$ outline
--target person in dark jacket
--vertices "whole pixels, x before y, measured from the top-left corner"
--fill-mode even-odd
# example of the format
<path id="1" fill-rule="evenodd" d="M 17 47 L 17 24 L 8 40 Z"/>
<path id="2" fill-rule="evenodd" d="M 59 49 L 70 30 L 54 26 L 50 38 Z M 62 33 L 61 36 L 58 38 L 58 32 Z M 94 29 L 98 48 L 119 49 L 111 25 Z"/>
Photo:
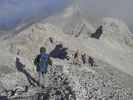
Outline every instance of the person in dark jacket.
<path id="1" fill-rule="evenodd" d="M 93 38 L 99 39 L 100 37 L 103 33 L 103 26 L 102 25 L 96 30 L 97 31 L 90 36 Z"/>
<path id="2" fill-rule="evenodd" d="M 89 56 L 88 61 L 88 63 L 92 66 L 96 65 L 95 64 L 95 62 L 93 58 Z"/>

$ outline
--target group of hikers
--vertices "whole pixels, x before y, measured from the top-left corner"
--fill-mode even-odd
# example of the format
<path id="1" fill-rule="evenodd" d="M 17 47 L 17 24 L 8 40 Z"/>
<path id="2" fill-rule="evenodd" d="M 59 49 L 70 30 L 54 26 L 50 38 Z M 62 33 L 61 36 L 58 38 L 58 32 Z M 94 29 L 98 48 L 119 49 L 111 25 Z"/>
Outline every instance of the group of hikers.
<path id="1" fill-rule="evenodd" d="M 44 74 L 46 74 L 48 69 L 48 65 L 51 65 L 52 67 L 52 61 L 50 57 L 50 56 L 51 55 L 46 52 L 46 48 L 45 47 L 41 47 L 40 50 L 40 54 L 37 55 L 34 60 L 34 65 L 36 66 L 36 70 L 38 74 L 38 80 L 36 80 L 40 83 L 42 77 L 44 80 Z M 89 64 L 91 66 L 95 66 L 95 62 L 93 58 L 91 56 L 87 56 L 87 55 L 88 54 L 84 53 L 81 54 L 79 49 L 75 52 L 74 53 L 72 59 L 72 64 L 78 65 L 85 64 Z M 93 38 L 99 39 L 102 33 L 102 26 L 101 26 L 96 30 L 97 31 L 90 36 Z M 62 45 L 58 45 L 54 51 L 56 51 L 56 57 L 58 53 L 57 52 L 57 50 L 65 51 L 67 50 L 66 47 L 64 50 Z M 53 43 L 53 39 L 51 38 L 49 38 L 50 42 Z M 53 51 L 51 54 L 52 55 L 53 55 Z M 65 52 L 65 56 L 67 53 Z M 62 55 L 62 54 L 63 53 L 59 54 Z M 71 59 L 66 59 L 69 60 Z M 60 58 L 62 58 L 61 56 Z M 16 61 L 18 62 L 18 60 Z M 18 63 L 16 64 L 18 65 Z M 24 70 L 23 72 L 25 72 Z M 61 51 L 58 51 L 59 52 Z M 55 54 L 54 55 L 55 57 Z"/>
<path id="2" fill-rule="evenodd" d="M 50 66 L 54 65 L 51 63 L 53 63 L 51 59 L 49 54 L 47 53 L 46 52 L 46 48 L 45 47 L 41 47 L 40 50 L 40 54 L 37 55 L 34 60 L 34 65 L 36 66 L 36 70 L 38 74 L 38 82 L 40 82 L 42 77 L 43 78 L 44 78 L 44 74 L 46 74 L 48 69 L 48 65 L 52 65 Z M 86 53 L 80 55 L 80 53 L 78 49 L 73 55 L 72 60 L 73 58 L 73 64 L 78 65 L 80 65 L 82 60 L 82 64 L 90 64 L 92 66 L 94 66 L 95 62 L 93 58 L 89 56 L 89 58 L 86 54 Z"/>
<path id="3" fill-rule="evenodd" d="M 95 66 L 95 62 L 93 58 L 91 56 L 87 56 L 87 54 L 86 53 L 82 53 L 82 55 L 79 50 L 79 49 L 74 53 L 73 58 L 73 64 L 78 65 L 85 64 L 89 64 L 91 66 Z"/>
<path id="4" fill-rule="evenodd" d="M 52 67 L 52 60 L 50 58 L 49 54 L 46 53 L 46 49 L 45 47 L 41 47 L 40 50 L 40 54 L 35 57 L 34 64 L 36 66 L 36 70 L 38 74 L 38 81 L 40 82 L 41 77 L 45 78 L 44 77 L 44 73 L 45 74 L 47 73 L 48 65 L 51 65 Z M 72 62 L 73 64 L 78 65 L 85 64 L 89 64 L 91 66 L 95 66 L 95 62 L 93 58 L 91 56 L 87 56 L 87 54 L 85 53 L 81 54 L 79 50 L 79 48 L 73 55 L 72 60 L 73 58 Z M 103 26 L 101 25 L 97 28 L 96 32 L 91 34 L 91 38 L 99 39 L 103 32 Z M 49 38 L 49 39 L 51 43 L 53 42 L 52 38 Z"/>

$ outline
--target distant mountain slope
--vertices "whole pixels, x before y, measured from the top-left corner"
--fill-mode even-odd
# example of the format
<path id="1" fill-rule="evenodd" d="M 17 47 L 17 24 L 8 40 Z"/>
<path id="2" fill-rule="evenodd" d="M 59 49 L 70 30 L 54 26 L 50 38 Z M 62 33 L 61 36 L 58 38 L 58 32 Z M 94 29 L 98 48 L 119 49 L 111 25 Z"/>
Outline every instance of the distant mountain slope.
<path id="1" fill-rule="evenodd" d="M 29 90 L 27 93 L 31 92 L 29 91 L 35 92 L 37 88 L 31 88 L 28 81 L 26 77 L 22 72 L 18 72 L 16 68 L 15 61 L 16 63 L 16 57 L 19 57 L 21 62 L 25 65 L 25 70 L 34 78 L 36 78 L 35 66 L 33 64 L 34 57 L 39 53 L 39 49 L 42 45 L 46 47 L 48 53 L 52 51 L 58 44 L 63 44 L 63 47 L 68 48 L 67 52 L 69 57 L 70 55 L 70 60 L 63 60 L 55 58 L 52 58 L 54 65 L 49 67 L 49 71 L 46 75 L 46 86 L 48 90 L 52 88 L 61 89 L 61 94 L 65 92 L 62 92 L 62 90 L 66 86 L 67 88 L 70 84 L 70 87 L 76 92 L 71 92 L 72 97 L 76 95 L 77 100 L 85 100 L 86 96 L 85 95 L 89 96 L 92 89 L 95 91 L 98 98 L 102 98 L 106 97 L 108 99 L 113 92 L 113 97 L 109 100 L 113 100 L 117 98 L 120 94 L 115 95 L 115 92 L 118 91 L 122 92 L 122 96 L 125 93 L 131 93 L 131 96 L 126 95 L 127 100 L 132 100 L 133 96 L 132 92 L 133 82 L 133 49 L 132 43 L 133 41 L 133 36 L 124 22 L 117 19 L 111 18 L 105 18 L 101 19 L 101 23 L 99 23 L 93 22 L 81 16 L 77 16 L 77 12 L 74 11 L 70 12 L 73 9 L 69 9 L 67 15 L 63 14 L 51 17 L 44 21 L 33 24 L 27 28 L 15 35 L 4 38 L 2 37 L 0 40 L 0 48 L 1 46 L 0 53 L 1 57 L 0 64 L 0 80 L 2 84 L 0 87 L 2 92 L 5 87 L 8 91 L 14 89 L 18 86 L 28 86 Z M 82 64 L 79 66 L 71 64 L 72 60 L 71 56 L 78 48 L 81 53 L 85 53 L 89 56 L 93 57 L 97 65 L 96 67 L 92 67 L 88 64 L 84 65 Z M 103 33 L 100 39 L 95 39 L 90 37 L 90 34 L 92 34 L 100 24 L 104 25 L 103 26 Z M 60 80 L 55 81 L 54 78 L 59 76 L 63 75 L 65 79 L 67 78 L 70 83 L 66 85 L 62 85 L 64 81 Z M 85 88 L 83 84 L 89 84 L 91 88 Z M 52 44 L 49 39 L 50 37 L 54 40 Z M 51 77 L 56 71 L 57 76 Z M 101 97 L 97 93 L 103 93 Z M 52 91 L 44 91 L 47 92 L 52 93 Z M 53 72 L 50 72 L 52 68 Z M 96 96 L 93 93 L 92 96 Z M 72 98 L 67 100 L 73 100 Z M 117 100 L 123 100 L 122 98 Z M 96 97 L 91 97 L 94 99 Z M 50 85 L 47 84 L 50 83 Z"/>

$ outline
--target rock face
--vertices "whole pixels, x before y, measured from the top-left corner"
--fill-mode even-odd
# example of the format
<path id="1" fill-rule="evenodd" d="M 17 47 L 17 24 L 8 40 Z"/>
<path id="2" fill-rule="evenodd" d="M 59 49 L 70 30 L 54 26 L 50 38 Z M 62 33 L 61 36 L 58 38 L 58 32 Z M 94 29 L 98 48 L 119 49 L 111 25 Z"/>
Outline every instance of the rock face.
<path id="1" fill-rule="evenodd" d="M 133 45 L 132 47 L 133 36 L 126 25 L 122 21 L 111 18 L 104 18 L 102 21 L 103 29 L 103 33 L 99 39 L 94 39 L 90 37 L 92 33 L 94 33 L 97 28 L 88 20 L 80 16 L 75 17 L 77 13 L 71 12 L 64 15 L 55 16 L 48 19 L 44 21 L 36 23 L 30 26 L 26 29 L 15 35 L 11 36 L 5 36 L 0 38 L 0 56 L 1 54 L 0 63 L 0 98 L 6 98 L 2 100 L 7 100 L 55 100 L 133 100 L 133 67 L 132 69 L 133 61 Z M 35 57 L 39 52 L 39 48 L 44 45 L 47 49 L 47 52 L 52 55 L 53 65 L 48 67 L 48 72 L 45 76 L 44 80 L 46 80 L 41 84 L 45 86 L 39 86 L 36 81 L 37 79 L 37 75 L 33 61 Z M 87 58 L 92 57 L 95 62 L 95 66 L 91 66 L 88 62 L 88 60 L 86 64 L 80 63 L 80 65 L 73 65 L 73 55 L 77 49 L 80 51 L 80 54 L 85 53 L 87 54 Z M 24 66 L 23 71 L 17 70 L 17 67 L 21 67 L 16 65 L 16 58 L 19 58 L 22 65 Z M 78 61 L 82 62 L 81 57 Z M 59 22 L 62 21 L 63 25 Z M 69 11 L 72 9 L 68 9 Z"/>

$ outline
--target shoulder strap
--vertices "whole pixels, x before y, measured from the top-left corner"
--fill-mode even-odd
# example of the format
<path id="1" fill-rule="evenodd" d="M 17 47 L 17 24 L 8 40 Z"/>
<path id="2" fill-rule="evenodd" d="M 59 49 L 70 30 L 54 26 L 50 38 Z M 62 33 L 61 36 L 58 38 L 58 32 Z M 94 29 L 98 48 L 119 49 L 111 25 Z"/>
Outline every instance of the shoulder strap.
<path id="1" fill-rule="evenodd" d="M 42 60 L 48 61 L 49 56 L 47 56 L 49 55 L 45 53 L 41 55 L 41 60 L 44 59 Z"/>

